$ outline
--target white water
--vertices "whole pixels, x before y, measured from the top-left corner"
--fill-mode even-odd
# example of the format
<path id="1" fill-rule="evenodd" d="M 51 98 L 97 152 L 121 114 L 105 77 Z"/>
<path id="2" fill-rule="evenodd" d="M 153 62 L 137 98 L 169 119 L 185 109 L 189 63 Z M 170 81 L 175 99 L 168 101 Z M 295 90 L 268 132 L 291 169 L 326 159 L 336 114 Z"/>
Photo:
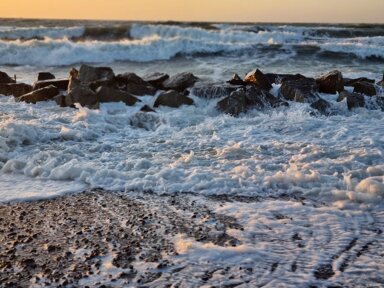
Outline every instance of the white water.
<path id="1" fill-rule="evenodd" d="M 121 103 L 105 104 L 98 110 L 61 108 L 50 102 L 33 105 L 15 102 L 11 97 L 0 97 L 0 173 L 16 181 L 21 174 L 39 180 L 54 180 L 81 183 L 91 188 L 101 187 L 109 190 L 126 191 L 134 190 L 141 191 L 151 190 L 157 193 L 194 192 L 206 195 L 213 194 L 273 195 L 299 193 L 315 198 L 344 199 L 360 202 L 382 201 L 384 194 L 384 135 L 382 125 L 384 113 L 378 110 L 357 109 L 351 112 L 347 111 L 345 103 L 334 103 L 339 115 L 328 117 L 310 117 L 310 109 L 306 104 L 292 103 L 290 109 L 261 112 L 255 110 L 236 118 L 221 114 L 215 110 L 216 100 L 204 100 L 194 97 L 195 105 L 176 109 L 161 107 L 156 113 L 144 114 L 138 112 L 143 103 L 130 108 Z M 23 197 L 23 190 L 27 190 L 29 185 L 27 180 L 23 189 L 23 183 L 18 184 L 18 191 L 2 192 L 3 200 Z M 150 104 L 155 100 L 151 97 L 142 97 L 143 102 Z M 39 196 L 44 197 L 48 196 L 43 188 Z M 336 96 L 328 95 L 327 100 L 335 100 Z M 0 190 L 7 191 L 9 181 Z"/>

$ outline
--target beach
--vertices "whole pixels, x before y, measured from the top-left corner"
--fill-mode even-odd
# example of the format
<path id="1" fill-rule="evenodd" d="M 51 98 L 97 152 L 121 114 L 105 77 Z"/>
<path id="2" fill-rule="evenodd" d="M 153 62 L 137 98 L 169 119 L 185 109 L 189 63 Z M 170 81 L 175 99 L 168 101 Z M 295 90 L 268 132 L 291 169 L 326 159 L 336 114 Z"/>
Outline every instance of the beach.
<path id="1" fill-rule="evenodd" d="M 384 118 L 384 26 L 378 24 L 207 23 L 4 19 L 0 28 L 0 247 L 0 287 L 380 287 L 384 285 L 383 237 L 384 217 L 384 135 L 382 125 Z"/>

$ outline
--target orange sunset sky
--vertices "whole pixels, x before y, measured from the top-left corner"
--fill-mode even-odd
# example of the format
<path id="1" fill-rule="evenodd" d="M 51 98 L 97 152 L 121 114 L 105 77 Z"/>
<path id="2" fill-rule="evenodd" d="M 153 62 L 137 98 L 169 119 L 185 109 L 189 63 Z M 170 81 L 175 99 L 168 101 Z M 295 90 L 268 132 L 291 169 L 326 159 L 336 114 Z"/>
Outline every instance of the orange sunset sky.
<path id="1" fill-rule="evenodd" d="M 384 23 L 384 0 L 260 0 L 0 0 L 0 17 L 41 18 L 92 19 L 150 20 L 221 21 L 257 22 L 329 22 L 338 23 L 342 22 L 367 23 Z"/>

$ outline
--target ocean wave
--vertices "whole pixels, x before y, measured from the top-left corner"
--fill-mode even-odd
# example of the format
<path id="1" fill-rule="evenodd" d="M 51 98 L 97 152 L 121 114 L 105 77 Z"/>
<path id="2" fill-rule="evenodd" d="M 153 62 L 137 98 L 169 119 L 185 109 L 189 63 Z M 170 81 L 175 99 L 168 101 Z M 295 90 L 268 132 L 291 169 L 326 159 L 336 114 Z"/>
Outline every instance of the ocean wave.
<path id="1" fill-rule="evenodd" d="M 7 40 L 27 40 L 43 38 L 61 39 L 65 37 L 68 38 L 74 37 L 78 37 L 84 34 L 84 27 L 41 27 L 43 26 L 27 28 L 29 27 L 10 27 L 4 26 L 0 28 L 0 39 Z"/>
<path id="2" fill-rule="evenodd" d="M 0 65 L 64 66 L 80 63 L 107 63 L 118 61 L 148 62 L 159 60 L 168 60 L 180 55 L 186 56 L 219 55 L 239 57 L 265 57 L 290 55 L 299 57 L 336 56 L 341 58 L 352 57 L 363 59 L 384 59 L 384 36 L 367 37 L 333 38 L 309 37 L 306 31 L 313 31 L 326 28 L 320 26 L 316 28 L 310 27 L 259 25 L 217 25 L 217 29 L 207 29 L 196 26 L 180 25 L 129 23 L 131 24 L 99 26 L 92 25 L 84 26 L 73 26 L 62 29 L 54 27 L 19 28 L 12 30 L 7 27 L 0 27 L 0 38 L 6 38 L 0 41 Z M 349 28 L 334 28 L 328 30 L 341 31 Z"/>

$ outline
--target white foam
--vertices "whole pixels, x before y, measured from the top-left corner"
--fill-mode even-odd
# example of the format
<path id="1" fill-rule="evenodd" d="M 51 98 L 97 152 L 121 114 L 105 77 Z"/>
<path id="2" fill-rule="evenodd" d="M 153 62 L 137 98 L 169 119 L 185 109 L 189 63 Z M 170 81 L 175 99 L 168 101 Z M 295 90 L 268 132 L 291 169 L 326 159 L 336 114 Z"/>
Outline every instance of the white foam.
<path id="1" fill-rule="evenodd" d="M 205 194 L 216 194 L 273 195 L 298 191 L 316 197 L 342 197 L 353 200 L 349 193 L 363 194 L 375 199 L 383 199 L 382 183 L 383 171 L 381 166 L 383 162 L 382 146 L 384 139 L 379 132 L 384 113 L 378 110 L 358 109 L 350 113 L 343 103 L 339 103 L 338 115 L 330 117 L 311 117 L 308 104 L 293 103 L 289 109 L 266 112 L 252 111 L 238 118 L 220 114 L 215 109 L 216 100 L 204 100 L 195 98 L 195 106 L 184 106 L 178 109 L 162 107 L 148 117 L 139 117 L 138 111 L 143 104 L 153 104 L 153 97 L 142 97 L 143 102 L 132 107 L 118 103 L 102 105 L 100 110 L 61 108 L 50 102 L 33 105 L 15 102 L 9 98 L 1 97 L 0 148 L 1 174 L 22 174 L 39 179 L 77 181 L 84 183 L 90 187 L 101 187 L 112 190 L 152 190 L 158 193 L 168 193 L 190 191 Z M 328 99 L 337 97 L 328 95 Z"/>

